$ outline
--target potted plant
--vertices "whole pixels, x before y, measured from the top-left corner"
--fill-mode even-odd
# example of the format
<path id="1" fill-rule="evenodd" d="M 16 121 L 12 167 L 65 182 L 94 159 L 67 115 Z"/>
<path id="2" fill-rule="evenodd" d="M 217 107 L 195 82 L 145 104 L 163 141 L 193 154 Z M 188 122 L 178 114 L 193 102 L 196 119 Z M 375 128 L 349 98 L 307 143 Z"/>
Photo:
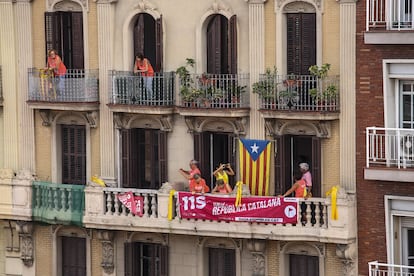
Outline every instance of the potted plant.
<path id="1" fill-rule="evenodd" d="M 321 66 L 314 65 L 309 67 L 309 71 L 311 75 L 316 77 L 316 87 L 309 90 L 309 93 L 314 102 L 314 103 L 318 105 L 318 109 L 324 109 L 324 107 L 331 107 L 335 105 L 337 98 L 339 90 L 336 84 L 328 81 L 327 76 L 328 78 L 328 73 L 330 69 L 330 64 L 326 63 Z"/>
<path id="2" fill-rule="evenodd" d="M 238 104 L 240 103 L 240 99 L 241 95 L 247 91 L 247 87 L 246 85 L 242 86 L 242 85 L 233 84 L 232 86 L 231 93 L 232 98 L 231 99 L 231 103 L 234 104 Z"/>
<path id="3" fill-rule="evenodd" d="M 262 101 L 263 106 L 267 106 L 266 107 L 270 104 L 276 104 L 276 95 L 277 73 L 277 69 L 275 68 L 272 70 L 268 68 L 265 73 L 258 82 L 254 83 L 252 86 L 252 92 L 258 94 L 260 98 Z"/>
<path id="4" fill-rule="evenodd" d="M 186 60 L 186 65 L 178 67 L 176 70 L 176 74 L 178 75 L 180 83 L 180 92 L 181 98 L 184 104 L 187 105 L 195 105 L 195 99 L 199 96 L 200 92 L 194 88 L 194 82 L 190 74 L 189 67 L 192 68 L 194 67 L 195 63 L 194 59 L 188 58 Z"/>

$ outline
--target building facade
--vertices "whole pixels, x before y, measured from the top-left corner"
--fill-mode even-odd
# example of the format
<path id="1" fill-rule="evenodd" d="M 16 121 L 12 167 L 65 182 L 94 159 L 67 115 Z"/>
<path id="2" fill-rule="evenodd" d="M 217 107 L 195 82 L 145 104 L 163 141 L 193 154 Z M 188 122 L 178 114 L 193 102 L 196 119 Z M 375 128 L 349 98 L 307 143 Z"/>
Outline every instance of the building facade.
<path id="1" fill-rule="evenodd" d="M 413 110 L 414 106 L 412 94 L 413 78 L 413 45 L 412 3 L 403 1 L 389 2 L 383 1 L 365 2 L 357 3 L 357 104 L 356 108 L 357 120 L 357 183 L 358 213 L 358 250 L 360 275 L 368 275 L 368 262 L 375 261 L 392 265 L 413 266 L 412 256 L 413 252 L 413 201 L 414 197 L 412 164 Z M 413 269 L 404 268 L 405 276 Z"/>
<path id="2" fill-rule="evenodd" d="M 269 1 L 257 0 L 203 1 L 91 0 L 55 1 L 6 0 L 0 2 L 0 51 L 2 106 L 0 117 L 0 188 L 2 195 L 0 202 L 0 275 L 339 275 L 357 275 L 356 255 L 355 92 L 355 53 L 356 3 L 349 1 Z M 240 138 L 269 140 L 272 144 L 269 195 L 279 195 L 288 190 L 300 162 L 308 162 L 313 179 L 312 198 L 299 201 L 303 212 L 297 224 L 272 224 L 181 219 L 171 202 L 175 202 L 176 196 L 171 190 L 186 190 L 187 182 L 178 172 L 192 159 L 199 160 L 203 176 L 211 187 L 215 180 L 211 173 L 219 162 L 230 163 L 237 172 L 240 168 L 237 144 Z M 44 69 L 50 49 L 55 49 L 67 67 L 64 77 L 52 76 Z M 135 216 L 118 200 L 126 191 L 143 198 L 143 217 Z M 142 53 L 152 64 L 154 77 L 134 75 L 132 71 L 137 53 Z M 325 194 L 338 186 L 336 200 Z M 97 177 L 106 183 L 104 188 L 91 180 Z M 331 218 L 335 204 L 339 218 Z M 230 180 L 234 186 L 238 175 Z"/>

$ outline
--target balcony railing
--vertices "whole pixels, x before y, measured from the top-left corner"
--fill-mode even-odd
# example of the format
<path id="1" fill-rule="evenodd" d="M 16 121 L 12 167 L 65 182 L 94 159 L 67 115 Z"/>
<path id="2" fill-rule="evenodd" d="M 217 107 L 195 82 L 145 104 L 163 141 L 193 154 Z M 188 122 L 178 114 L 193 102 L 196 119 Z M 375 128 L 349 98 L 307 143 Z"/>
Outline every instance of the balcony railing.
<path id="1" fill-rule="evenodd" d="M 322 79 L 309 75 L 290 75 L 288 76 L 264 74 L 260 75 L 259 82 L 253 85 L 253 90 L 259 95 L 260 101 L 260 109 L 264 110 L 285 111 L 283 110 L 306 111 L 329 112 L 336 112 L 340 110 L 339 97 L 339 77 L 327 77 Z"/>
<path id="2" fill-rule="evenodd" d="M 131 72 L 127 71 L 110 71 L 110 102 L 114 104 L 148 106 L 172 106 L 174 103 L 175 72 L 169 72 L 155 73 L 151 83 L 146 77 L 135 75 Z"/>
<path id="3" fill-rule="evenodd" d="M 414 28 L 413 19 L 413 12 L 414 4 L 413 0 L 366 0 L 366 31 L 379 30 L 411 30 Z"/>
<path id="4" fill-rule="evenodd" d="M 414 266 L 397 265 L 391 264 L 380 263 L 376 261 L 373 261 L 368 263 L 369 267 L 369 276 L 414 276 Z"/>
<path id="5" fill-rule="evenodd" d="M 85 203 L 84 190 L 84 186 L 80 185 L 56 184 L 52 183 L 35 181 L 33 184 L 33 201 L 32 205 L 33 213 L 33 220 L 51 224 L 82 225 L 83 214 Z"/>
<path id="6" fill-rule="evenodd" d="M 86 187 L 85 192 L 85 207 L 84 226 L 92 228 L 104 228 L 118 230 L 157 232 L 166 232 L 178 234 L 211 235 L 219 236 L 250 237 L 254 234 L 256 238 L 276 239 L 311 240 L 315 241 L 328 240 L 340 243 L 347 243 L 355 238 L 353 225 L 354 211 L 354 201 L 342 198 L 337 201 L 339 216 L 338 220 L 331 219 L 331 198 L 313 198 L 299 201 L 300 215 L 297 224 L 274 224 L 239 222 L 224 223 L 219 221 L 215 221 L 191 219 L 182 219 L 178 214 L 178 206 L 176 206 L 176 195 L 173 196 L 173 205 L 169 205 L 169 194 L 162 191 L 116 188 Z M 143 213 L 141 217 L 132 214 L 118 199 L 118 195 L 127 192 L 131 192 L 136 196 L 143 196 Z M 168 218 L 168 210 L 172 207 L 171 221 Z"/>
<path id="7" fill-rule="evenodd" d="M 86 102 L 99 102 L 98 85 L 98 70 L 86 70 L 68 69 L 65 75 L 60 77 L 58 76 L 54 76 L 52 71 L 45 69 L 30 68 L 29 71 L 29 101 L 56 102 L 65 102 L 69 103 Z"/>
<path id="8" fill-rule="evenodd" d="M 366 167 L 368 168 L 377 166 L 381 166 L 403 168 L 414 168 L 414 129 L 387 128 L 371 127 L 366 128 Z"/>
<path id="9" fill-rule="evenodd" d="M 223 109 L 245 108 L 249 106 L 249 74 L 191 74 L 184 80 L 180 80 L 180 107 L 200 108 Z"/>

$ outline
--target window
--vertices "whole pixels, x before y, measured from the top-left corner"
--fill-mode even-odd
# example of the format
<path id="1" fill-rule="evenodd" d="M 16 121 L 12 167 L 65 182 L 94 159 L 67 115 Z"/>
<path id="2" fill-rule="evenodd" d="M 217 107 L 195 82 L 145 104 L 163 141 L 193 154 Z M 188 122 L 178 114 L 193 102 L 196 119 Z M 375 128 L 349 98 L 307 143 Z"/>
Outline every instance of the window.
<path id="1" fill-rule="evenodd" d="M 133 30 L 134 42 L 134 55 L 141 53 L 150 61 L 154 68 L 156 72 L 162 71 L 162 54 L 163 50 L 162 35 L 162 16 L 156 20 L 150 15 L 146 13 L 141 13 L 137 15 Z"/>
<path id="2" fill-rule="evenodd" d="M 299 255 L 294 254 L 290 254 L 289 257 L 289 264 L 290 276 L 319 276 L 319 259 L 317 256 Z"/>
<path id="3" fill-rule="evenodd" d="M 321 162 L 321 151 L 320 138 L 313 136 L 304 136 L 282 135 L 277 140 L 277 145 L 278 151 L 275 155 L 275 181 L 276 185 L 275 190 L 275 194 L 282 194 L 290 188 L 293 182 L 293 177 L 294 172 L 299 171 L 299 164 L 303 162 L 308 163 L 312 177 L 312 185 L 313 183 L 312 192 L 313 196 L 317 197 L 321 197 L 321 188 L 320 184 L 321 174 L 320 170 Z"/>
<path id="4" fill-rule="evenodd" d="M 233 249 L 213 248 L 209 248 L 209 276 L 236 276 L 236 267 L 235 250 Z"/>
<path id="5" fill-rule="evenodd" d="M 405 265 L 412 266 L 414 267 L 414 228 L 403 227 L 403 231 L 402 236 L 403 256 L 403 262 Z M 412 269 L 408 272 L 414 273 L 414 269 Z"/>
<path id="6" fill-rule="evenodd" d="M 62 59 L 67 68 L 72 69 L 84 69 L 84 50 L 83 27 L 83 16 L 82 12 L 68 12 L 59 11 L 55 12 L 45 12 L 45 27 L 46 49 L 46 57 L 49 50 L 54 49 L 58 52 L 58 54 Z"/>
<path id="7" fill-rule="evenodd" d="M 167 167 L 167 145 L 166 132 L 160 131 L 161 130 L 133 128 L 121 130 L 121 174 L 123 187 L 147 189 L 158 189 L 167 179 L 167 175 L 166 171 Z"/>
<path id="8" fill-rule="evenodd" d="M 131 243 L 125 243 L 125 276 L 168 276 L 168 247 L 158 244 L 148 243 L 135 242 Z"/>
<path id="9" fill-rule="evenodd" d="M 316 13 L 287 13 L 287 64 L 287 74 L 305 75 L 309 75 L 308 67 L 316 64 Z"/>
<path id="10" fill-rule="evenodd" d="M 237 40 L 236 19 L 235 15 L 228 19 L 222 15 L 216 14 L 211 17 L 208 23 L 206 32 L 207 40 L 207 73 L 216 74 L 237 74 Z"/>
<path id="11" fill-rule="evenodd" d="M 214 187 L 214 179 L 211 174 L 216 168 L 220 163 L 230 163 L 234 169 L 235 167 L 235 160 L 234 135 L 227 133 L 202 132 L 200 133 L 194 133 L 195 159 L 200 162 L 200 169 L 203 177 L 210 186 L 210 188 Z M 229 180 L 230 184 L 233 184 L 233 180 L 230 175 Z"/>
<path id="12" fill-rule="evenodd" d="M 75 184 L 86 185 L 86 127 L 81 125 L 61 125 L 62 169 L 62 182 L 68 184 Z"/>
<path id="13" fill-rule="evenodd" d="M 62 246 L 61 250 L 62 250 L 61 260 L 62 266 L 62 276 L 86 276 L 86 242 L 85 238 L 71 237 L 65 237 L 61 237 Z"/>
<path id="14" fill-rule="evenodd" d="M 414 129 L 414 81 L 401 81 L 400 84 L 400 126 L 401 128 L 405 128 Z"/>
<path id="15" fill-rule="evenodd" d="M 413 5 L 411 0 L 394 0 L 396 1 L 391 1 L 390 6 L 391 10 L 389 12 L 392 24 L 392 28 L 412 28 L 412 15 Z"/>

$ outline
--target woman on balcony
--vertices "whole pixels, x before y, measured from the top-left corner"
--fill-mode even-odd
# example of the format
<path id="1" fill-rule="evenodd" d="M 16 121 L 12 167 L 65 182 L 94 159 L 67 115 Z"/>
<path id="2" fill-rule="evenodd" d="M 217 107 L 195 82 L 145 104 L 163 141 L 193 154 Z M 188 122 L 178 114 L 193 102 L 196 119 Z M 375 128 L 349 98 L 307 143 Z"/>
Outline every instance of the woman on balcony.
<path id="1" fill-rule="evenodd" d="M 138 53 L 140 54 L 136 55 L 134 67 L 134 74 L 140 74 L 143 78 L 144 82 L 144 86 L 146 90 L 147 100 L 151 100 L 153 97 L 153 91 L 152 86 L 154 74 L 154 71 L 152 66 L 148 59 L 144 57 L 142 53 Z"/>
<path id="2" fill-rule="evenodd" d="M 220 163 L 218 167 L 213 173 L 213 174 L 216 178 L 216 180 L 220 180 L 221 179 L 223 180 L 225 184 L 229 184 L 229 175 L 231 176 L 235 175 L 235 174 L 230 164 L 231 163 L 226 164 L 222 164 Z"/>
<path id="3" fill-rule="evenodd" d="M 179 171 L 185 178 L 189 180 L 189 184 L 191 184 L 191 180 L 192 180 L 195 174 L 197 174 L 201 175 L 201 173 L 198 167 L 198 161 L 194 160 L 191 160 L 189 164 L 190 168 L 190 170 L 188 171 L 181 168 L 180 167 Z"/>
<path id="4" fill-rule="evenodd" d="M 60 57 L 54 49 L 50 49 L 48 53 L 47 66 L 48 69 L 53 70 L 54 75 L 57 79 L 58 83 L 58 91 L 63 91 L 64 89 L 64 76 L 66 73 L 67 69 Z"/>
<path id="5" fill-rule="evenodd" d="M 295 183 L 294 183 L 292 187 L 281 196 L 284 197 L 285 197 L 293 193 L 295 193 L 295 197 L 300 198 L 307 198 L 306 182 L 302 178 L 302 177 L 301 173 L 295 173 L 294 178 Z"/>

